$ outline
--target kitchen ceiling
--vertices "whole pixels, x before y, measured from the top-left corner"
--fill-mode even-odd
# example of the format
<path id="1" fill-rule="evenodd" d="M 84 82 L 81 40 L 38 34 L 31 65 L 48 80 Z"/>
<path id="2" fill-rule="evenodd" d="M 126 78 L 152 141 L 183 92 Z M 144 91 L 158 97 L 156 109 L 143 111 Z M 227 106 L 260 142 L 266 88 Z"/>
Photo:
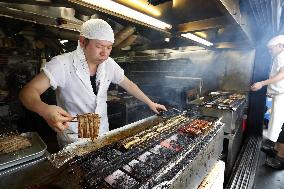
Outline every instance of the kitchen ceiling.
<path id="1" fill-rule="evenodd" d="M 199 45 L 208 48 L 251 48 L 255 47 L 257 41 L 269 30 L 271 35 L 281 30 L 281 21 L 282 3 L 271 0 L 197 0 L 173 0 L 167 1 L 156 6 L 151 5 L 147 0 L 114 0 L 116 2 L 172 25 L 172 29 L 160 29 L 152 26 L 103 9 L 81 0 L 14 0 L 12 4 L 10 0 L 0 0 L 0 16 L 6 19 L 19 20 L 30 23 L 35 23 L 43 26 L 49 31 L 61 38 L 65 38 L 71 40 L 76 40 L 78 33 L 79 27 L 83 21 L 89 19 L 91 16 L 106 19 L 113 27 L 117 35 L 127 27 L 134 28 L 134 32 L 129 35 L 133 40 L 128 39 L 128 43 L 124 44 L 130 45 L 132 50 L 139 50 L 169 48 L 173 49 L 178 47 Z M 187 31 L 213 43 L 213 47 L 207 47 L 188 39 L 180 36 Z M 123 47 L 118 45 L 116 50 L 118 51 Z M 139 1 L 140 4 L 135 4 L 135 1 Z"/>

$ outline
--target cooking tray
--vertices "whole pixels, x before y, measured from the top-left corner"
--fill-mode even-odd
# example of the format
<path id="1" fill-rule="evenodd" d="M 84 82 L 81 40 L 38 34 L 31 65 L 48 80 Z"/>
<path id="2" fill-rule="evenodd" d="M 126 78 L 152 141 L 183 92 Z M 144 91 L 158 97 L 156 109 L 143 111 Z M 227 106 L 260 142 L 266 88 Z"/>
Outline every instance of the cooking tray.
<path id="1" fill-rule="evenodd" d="M 32 145 L 33 146 L 23 149 L 13 152 L 6 154 L 0 155 L 0 170 L 16 165 L 22 163 L 26 162 L 39 157 L 43 155 L 44 154 L 47 147 L 38 134 L 39 133 L 33 132 L 26 132 L 28 133 L 23 133 L 20 135 L 27 137 L 30 141 Z"/>

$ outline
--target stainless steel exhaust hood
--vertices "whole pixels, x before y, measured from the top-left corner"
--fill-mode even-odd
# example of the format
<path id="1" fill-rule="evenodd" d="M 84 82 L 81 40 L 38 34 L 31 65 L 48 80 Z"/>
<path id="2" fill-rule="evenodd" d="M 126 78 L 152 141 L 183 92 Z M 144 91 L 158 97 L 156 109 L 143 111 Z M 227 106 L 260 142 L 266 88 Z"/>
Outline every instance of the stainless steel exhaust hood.
<path id="1" fill-rule="evenodd" d="M 189 46 L 201 46 L 207 48 L 242 48 L 253 47 L 256 41 L 257 28 L 266 24 L 268 27 L 273 24 L 273 31 L 278 31 L 281 26 L 280 18 L 273 15 L 279 15 L 283 9 L 276 8 L 269 0 L 254 1 L 256 0 L 216 0 L 212 1 L 204 0 L 178 0 L 170 1 L 160 4 L 154 7 L 162 14 L 158 16 L 151 16 L 172 25 L 172 29 L 161 29 L 127 17 L 109 10 L 108 11 L 92 4 L 91 1 L 71 0 L 27 0 L 23 1 L 17 0 L 12 2 L 7 0 L 0 0 L 0 17 L 24 21 L 24 22 L 42 25 L 61 38 L 65 36 L 71 40 L 75 40 L 82 22 L 92 17 L 99 17 L 107 20 L 114 28 L 116 34 L 127 27 L 135 27 L 135 31 L 132 35 L 131 39 L 123 39 L 131 42 L 123 43 L 131 46 L 133 50 L 161 49 L 164 48 L 171 49 Z M 191 40 L 185 39 L 180 35 L 189 32 L 213 43 L 214 47 L 207 47 L 199 44 Z M 145 14 L 148 14 L 146 10 L 127 0 L 113 0 L 116 2 Z M 117 50 L 126 46 L 124 45 L 117 45 Z M 145 0 L 146 6 L 150 6 L 146 0 Z M 70 32 L 70 35 L 66 34 Z"/>

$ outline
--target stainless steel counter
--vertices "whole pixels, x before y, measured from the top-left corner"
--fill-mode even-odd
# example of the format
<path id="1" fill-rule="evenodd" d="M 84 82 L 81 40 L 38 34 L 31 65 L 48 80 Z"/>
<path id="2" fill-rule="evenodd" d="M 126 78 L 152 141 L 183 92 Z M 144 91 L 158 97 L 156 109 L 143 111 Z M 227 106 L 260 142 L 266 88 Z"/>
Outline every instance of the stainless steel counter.
<path id="1" fill-rule="evenodd" d="M 198 105 L 201 113 L 203 115 L 223 118 L 222 119 L 221 121 L 225 124 L 224 133 L 224 150 L 223 152 L 225 156 L 226 154 L 226 168 L 225 175 L 227 178 L 230 174 L 232 170 L 234 164 L 242 145 L 243 133 L 242 124 L 245 113 L 246 115 L 247 102 L 247 98 L 237 105 L 234 110 L 228 109 L 222 109 L 200 106 L 204 99 L 198 99 L 192 102 L 193 105 Z"/>
<path id="2" fill-rule="evenodd" d="M 41 182 L 39 179 L 45 178 L 45 174 L 47 176 L 46 177 L 51 174 L 54 170 L 54 168 L 52 164 L 46 158 L 49 154 L 47 151 L 43 156 L 21 164 L 5 169 L 0 172 L 0 188 L 3 189 L 20 189 L 24 188 L 29 185 L 36 183 Z"/>
<path id="3" fill-rule="evenodd" d="M 194 140 L 195 142 L 170 160 L 168 159 L 169 166 L 166 166 L 160 169 L 143 187 L 153 188 L 165 185 L 169 188 L 196 188 L 207 174 L 220 156 L 222 150 L 223 136 L 223 124 L 221 125 L 216 125 L 213 130 L 203 137 L 199 137 Z M 71 171 L 64 171 L 67 166 L 62 166 L 58 169 L 53 166 L 46 158 L 48 152 L 41 157 L 33 160 L 17 167 L 11 167 L 11 170 L 0 176 L 0 188 L 14 189 L 23 188 L 34 185 L 39 184 L 43 187 L 46 183 L 49 187 L 51 183 L 53 186 L 57 183 L 60 188 L 80 188 L 78 184 L 80 182 L 74 182 L 77 176 L 69 172 Z M 117 131 L 113 131 L 108 135 L 114 135 L 126 131 L 130 132 L 133 127 L 138 125 L 137 123 L 136 124 L 124 126 L 124 127 Z M 156 117 L 149 117 L 146 121 L 150 122 Z M 67 174 L 72 175 L 72 179 L 68 179 Z M 111 140 L 107 141 L 111 143 Z M 103 137 L 109 139 L 108 137 Z"/>

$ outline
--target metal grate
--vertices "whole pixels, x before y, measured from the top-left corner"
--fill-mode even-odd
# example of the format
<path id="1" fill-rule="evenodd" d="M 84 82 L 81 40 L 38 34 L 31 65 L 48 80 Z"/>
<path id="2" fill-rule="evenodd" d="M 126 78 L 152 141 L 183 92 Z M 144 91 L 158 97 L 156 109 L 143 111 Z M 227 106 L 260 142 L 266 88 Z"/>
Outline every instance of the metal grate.
<path id="1" fill-rule="evenodd" d="M 271 0 L 249 0 L 249 4 L 253 13 L 254 16 L 257 24 L 259 28 L 266 29 L 263 27 L 269 28 L 274 27 L 272 31 L 276 31 L 275 28 L 276 30 L 275 26 L 272 26 L 272 21 L 273 23 L 272 16 L 272 7 Z"/>
<path id="2" fill-rule="evenodd" d="M 243 189 L 252 188 L 254 181 L 257 166 L 259 155 L 259 151 L 261 143 L 261 138 L 259 137 L 253 136 L 248 139 L 248 140 L 246 144 L 242 149 L 239 157 L 235 164 L 230 180 L 226 188 L 227 189 Z"/>
<path id="3" fill-rule="evenodd" d="M 149 185 L 155 185 L 173 178 L 185 165 L 191 164 L 193 160 L 206 145 L 219 133 L 222 126 L 217 120 L 204 135 L 194 136 L 182 133 L 175 127 L 175 129 L 165 133 L 146 142 L 134 148 L 127 150 L 120 149 L 118 145 L 115 143 L 81 157 L 74 158 L 69 164 L 69 166 L 74 174 L 82 180 L 80 182 L 83 187 L 90 188 L 98 186 L 106 181 L 109 185 L 113 181 L 121 186 L 127 185 L 128 187 L 133 184 L 145 187 Z M 122 177 L 125 183 L 120 183 Z M 128 180 L 131 184 L 125 184 Z M 114 187 L 118 189 L 122 187 Z M 217 150 L 219 147 L 221 148 L 218 144 Z M 183 124 L 177 124 L 181 126 Z M 211 157 L 212 154 L 207 157 Z"/>

